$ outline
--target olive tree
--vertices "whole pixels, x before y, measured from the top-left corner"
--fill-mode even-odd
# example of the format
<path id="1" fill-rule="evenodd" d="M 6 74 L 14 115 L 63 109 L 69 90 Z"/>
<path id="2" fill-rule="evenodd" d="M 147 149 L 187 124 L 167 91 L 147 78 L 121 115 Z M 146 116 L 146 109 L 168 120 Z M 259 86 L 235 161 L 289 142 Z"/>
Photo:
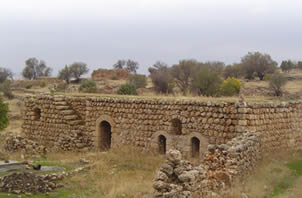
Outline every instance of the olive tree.
<path id="1" fill-rule="evenodd" d="M 255 53 L 249 52 L 248 54 L 241 59 L 241 65 L 243 68 L 246 78 L 251 79 L 253 78 L 254 73 L 258 76 L 260 80 L 264 80 L 263 79 L 266 74 L 274 73 L 277 67 L 277 62 L 276 62 L 273 60 L 272 60 L 271 56 L 267 54 L 263 54 L 259 52 L 253 52 Z"/>
<path id="2" fill-rule="evenodd" d="M 27 79 L 31 80 L 33 79 L 37 79 L 38 77 L 45 76 L 50 76 L 52 71 L 52 69 L 46 65 L 45 61 L 41 60 L 40 61 L 36 58 L 30 58 L 25 61 L 25 67 L 22 72 L 22 76 Z"/>

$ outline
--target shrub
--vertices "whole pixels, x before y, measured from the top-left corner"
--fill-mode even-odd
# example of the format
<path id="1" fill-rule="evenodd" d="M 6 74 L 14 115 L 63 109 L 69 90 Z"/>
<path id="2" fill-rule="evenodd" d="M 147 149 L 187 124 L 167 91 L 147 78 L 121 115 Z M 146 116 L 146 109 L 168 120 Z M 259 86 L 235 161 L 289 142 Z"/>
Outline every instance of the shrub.
<path id="1" fill-rule="evenodd" d="M 274 91 L 275 96 L 281 96 L 283 95 L 283 91 L 282 89 L 285 85 L 287 83 L 287 79 L 284 74 L 276 73 L 274 75 L 273 73 L 271 80 L 270 78 L 269 84 L 270 88 Z"/>
<path id="2" fill-rule="evenodd" d="M 9 124 L 8 113 L 8 104 L 6 104 L 4 103 L 2 98 L 0 96 L 0 130 L 1 130 L 5 129 L 8 125 Z"/>
<path id="3" fill-rule="evenodd" d="M 147 79 L 145 75 L 133 74 L 135 75 L 131 75 L 128 80 L 128 83 L 134 86 L 136 87 L 134 88 L 145 88 L 147 84 Z"/>
<path id="4" fill-rule="evenodd" d="M 241 87 L 243 86 L 243 82 L 242 84 L 237 78 L 231 77 L 233 78 L 227 78 L 226 81 L 225 79 L 221 85 L 221 94 L 225 96 L 232 96 L 236 94 L 239 94 L 240 90 L 240 86 Z"/>
<path id="5" fill-rule="evenodd" d="M 54 89 L 56 92 L 65 92 L 68 87 L 68 84 L 64 82 L 57 84 Z"/>
<path id="6" fill-rule="evenodd" d="M 135 86 L 134 86 L 131 84 L 127 84 L 129 83 L 121 85 L 118 91 L 117 90 L 117 94 L 122 95 L 137 95 L 136 89 Z"/>
<path id="7" fill-rule="evenodd" d="M 0 91 L 4 93 L 2 94 L 9 99 L 15 98 L 14 97 L 14 96 L 11 89 L 11 81 L 8 80 L 4 81 L 4 82 L 0 84 Z"/>
<path id="8" fill-rule="evenodd" d="M 219 89 L 221 84 L 221 80 L 218 73 L 212 72 L 208 69 L 202 69 L 195 77 L 193 81 L 193 89 L 197 90 L 197 91 L 199 95 L 210 96 L 217 96 L 219 93 Z"/>
<path id="9" fill-rule="evenodd" d="M 97 91 L 97 87 L 95 82 L 90 80 L 86 80 L 82 82 L 79 88 L 80 93 L 81 92 L 88 93 L 96 93 Z"/>
<path id="10" fill-rule="evenodd" d="M 41 81 L 40 84 L 41 89 L 42 88 L 46 87 L 46 82 L 45 81 Z"/>
<path id="11" fill-rule="evenodd" d="M 23 87 L 26 89 L 28 89 L 32 88 L 33 85 L 31 84 L 27 84 Z"/>

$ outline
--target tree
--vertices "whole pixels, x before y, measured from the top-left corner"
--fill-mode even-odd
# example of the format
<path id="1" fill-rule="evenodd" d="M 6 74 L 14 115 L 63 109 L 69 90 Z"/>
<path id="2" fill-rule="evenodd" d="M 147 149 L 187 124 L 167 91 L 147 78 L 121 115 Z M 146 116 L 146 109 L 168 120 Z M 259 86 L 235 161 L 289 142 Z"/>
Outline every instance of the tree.
<path id="1" fill-rule="evenodd" d="M 12 80 L 13 78 L 13 73 L 11 72 L 12 71 L 6 68 L 0 68 L 0 83 L 2 83 L 7 80 L 9 79 Z"/>
<path id="2" fill-rule="evenodd" d="M 124 60 L 118 60 L 117 63 L 116 62 L 113 66 L 114 69 L 123 69 L 126 64 L 126 61 Z"/>
<path id="3" fill-rule="evenodd" d="M 38 59 L 34 58 L 30 58 L 25 61 L 25 68 L 24 68 L 22 73 L 23 77 L 30 80 L 35 79 L 42 76 L 50 76 L 52 71 L 53 70 L 49 67 L 47 67 L 45 61 L 41 60 L 39 61 Z"/>
<path id="4" fill-rule="evenodd" d="M 136 72 L 139 67 L 139 63 L 135 61 L 128 59 L 126 63 L 126 68 L 129 72 L 133 73 L 137 73 Z"/>
<path id="5" fill-rule="evenodd" d="M 5 128 L 8 126 L 9 122 L 8 115 L 9 107 L 8 109 L 8 104 L 4 103 L 2 98 L 0 96 L 0 130 L 6 129 Z"/>
<path id="6" fill-rule="evenodd" d="M 172 66 L 171 73 L 175 80 L 176 84 L 183 93 L 185 96 L 189 90 L 190 89 L 192 84 L 193 76 L 200 67 L 200 64 L 195 60 L 183 60 L 179 61 L 179 64 Z"/>
<path id="7" fill-rule="evenodd" d="M 14 97 L 14 96 L 11 89 L 11 81 L 9 80 L 8 80 L 4 81 L 4 82 L 0 84 L 0 91 L 4 93 L 2 94 L 9 99 L 13 99 Z"/>
<path id="8" fill-rule="evenodd" d="M 58 78 L 62 79 L 63 80 L 68 84 L 70 83 L 70 79 L 72 78 L 72 74 L 70 69 L 66 64 L 65 67 L 61 70 L 59 71 Z"/>
<path id="9" fill-rule="evenodd" d="M 285 85 L 287 83 L 287 79 L 284 74 L 276 73 L 274 75 L 273 73 L 271 80 L 270 78 L 269 84 L 270 88 L 274 91 L 275 96 L 281 96 L 283 95 L 283 91 L 282 89 Z"/>
<path id="10" fill-rule="evenodd" d="M 290 60 L 286 60 L 288 61 L 282 61 L 281 66 L 280 64 L 280 68 L 281 68 L 283 72 L 285 72 L 289 73 L 291 69 L 292 70 L 295 66 L 295 64 Z"/>
<path id="11" fill-rule="evenodd" d="M 302 61 L 298 61 L 297 66 L 301 71 L 302 69 Z"/>
<path id="12" fill-rule="evenodd" d="M 193 86 L 197 91 L 199 95 L 210 96 L 214 96 L 218 95 L 220 86 L 222 81 L 217 73 L 213 72 L 212 72 L 207 68 L 202 68 L 199 73 L 198 72 L 195 76 L 193 83 Z"/>
<path id="13" fill-rule="evenodd" d="M 210 62 L 206 62 L 205 65 L 209 67 L 210 71 L 220 74 L 222 74 L 225 67 L 225 64 L 223 62 L 217 61 L 208 61 Z"/>
<path id="14" fill-rule="evenodd" d="M 253 78 L 253 74 L 256 73 L 260 80 L 263 80 L 264 76 L 269 73 L 274 73 L 274 72 L 276 69 L 277 63 L 273 60 L 272 59 L 270 55 L 266 54 L 262 54 L 259 52 L 253 52 L 255 53 L 249 52 L 248 54 L 241 59 L 241 64 L 246 75 L 246 78 L 251 79 Z"/>
<path id="15" fill-rule="evenodd" d="M 135 74 L 134 74 L 130 76 L 128 80 L 128 83 L 135 86 L 137 88 L 135 89 L 141 88 L 145 88 L 147 85 L 147 79 L 145 75 Z"/>
<path id="16" fill-rule="evenodd" d="M 90 70 L 87 68 L 87 64 L 82 62 L 75 62 L 69 66 L 69 71 L 70 69 L 71 76 L 75 78 L 78 83 L 80 79 L 80 77 L 84 74 L 85 74 Z"/>
<path id="17" fill-rule="evenodd" d="M 171 75 L 170 69 L 166 63 L 159 61 L 157 61 L 153 66 L 148 69 L 150 73 L 150 77 L 151 79 L 156 92 L 160 93 L 164 93 L 164 94 L 173 92 L 174 82 L 173 78 Z"/>
<path id="18" fill-rule="evenodd" d="M 239 78 L 241 75 L 242 77 L 242 66 L 239 64 L 234 63 L 233 65 L 229 65 L 224 68 L 223 75 L 225 79 L 226 79 L 230 77 Z"/>

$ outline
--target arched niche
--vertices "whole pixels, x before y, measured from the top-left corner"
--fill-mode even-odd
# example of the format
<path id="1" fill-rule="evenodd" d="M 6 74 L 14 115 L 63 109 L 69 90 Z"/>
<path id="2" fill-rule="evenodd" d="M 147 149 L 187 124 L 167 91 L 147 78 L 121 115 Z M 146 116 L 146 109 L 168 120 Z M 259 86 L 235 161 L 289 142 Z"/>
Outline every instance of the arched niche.
<path id="1" fill-rule="evenodd" d="M 40 108 L 39 107 L 35 107 L 33 110 L 33 116 L 34 114 L 33 118 L 36 122 L 37 121 L 41 120 L 41 112 L 42 112 Z"/>
<path id="2" fill-rule="evenodd" d="M 110 116 L 106 115 L 104 115 L 97 119 L 96 123 L 95 138 L 95 144 L 96 150 L 100 151 L 104 151 L 109 150 L 112 146 L 113 134 L 115 126 L 115 124 L 113 120 Z"/>
<path id="3" fill-rule="evenodd" d="M 180 119 L 176 118 L 175 118 L 171 120 L 170 127 L 170 134 L 177 135 L 182 135 L 182 123 Z"/>

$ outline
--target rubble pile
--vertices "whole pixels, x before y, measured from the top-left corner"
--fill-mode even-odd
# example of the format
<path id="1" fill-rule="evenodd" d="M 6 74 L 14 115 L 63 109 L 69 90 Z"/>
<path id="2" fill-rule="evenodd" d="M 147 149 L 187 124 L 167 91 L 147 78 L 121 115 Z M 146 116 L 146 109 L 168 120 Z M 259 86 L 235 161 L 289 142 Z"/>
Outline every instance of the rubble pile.
<path id="1" fill-rule="evenodd" d="M 49 180 L 42 176 L 40 176 L 30 172 L 26 172 L 22 173 L 13 173 L 4 177 L 0 178 L 0 191 L 2 192 L 6 192 L 18 194 L 26 194 L 45 193 L 50 192 L 54 190 L 58 187 L 57 184 Z"/>
<path id="2" fill-rule="evenodd" d="M 10 133 L 6 139 L 6 144 L 4 145 L 4 149 L 7 151 L 12 152 L 16 152 L 21 151 L 27 154 L 45 154 L 47 153 L 47 149 L 46 147 L 26 138 L 19 135 L 16 136 L 11 133 Z"/>
<path id="3" fill-rule="evenodd" d="M 194 194 L 199 193 L 199 184 L 205 176 L 205 171 L 200 167 L 194 167 L 189 161 L 185 161 L 181 159 L 181 153 L 176 150 L 169 150 L 167 154 L 167 159 L 165 163 L 161 167 L 155 179 L 153 186 L 156 192 L 154 197 L 161 198 L 161 197 L 168 198 L 183 198 L 190 197 Z"/>

